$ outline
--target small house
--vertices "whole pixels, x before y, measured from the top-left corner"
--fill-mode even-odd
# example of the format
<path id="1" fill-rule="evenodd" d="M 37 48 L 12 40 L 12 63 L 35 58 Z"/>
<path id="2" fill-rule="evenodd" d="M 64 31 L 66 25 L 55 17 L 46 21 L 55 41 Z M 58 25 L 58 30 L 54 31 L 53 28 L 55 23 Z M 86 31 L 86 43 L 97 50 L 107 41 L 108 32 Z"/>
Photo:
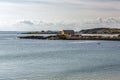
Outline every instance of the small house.
<path id="1" fill-rule="evenodd" d="M 74 33 L 74 30 L 65 30 L 61 31 L 61 34 L 65 34 L 74 35 L 75 31 Z"/>

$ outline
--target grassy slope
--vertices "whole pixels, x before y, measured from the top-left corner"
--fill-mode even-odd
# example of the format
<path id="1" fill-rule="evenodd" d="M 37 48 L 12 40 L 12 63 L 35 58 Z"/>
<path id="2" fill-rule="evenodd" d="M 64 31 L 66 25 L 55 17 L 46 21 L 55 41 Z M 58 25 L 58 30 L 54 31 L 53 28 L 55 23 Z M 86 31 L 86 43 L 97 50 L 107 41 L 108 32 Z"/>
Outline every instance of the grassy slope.
<path id="1" fill-rule="evenodd" d="M 120 29 L 116 28 L 93 28 L 95 29 L 89 29 L 79 31 L 82 33 L 97 34 L 120 34 Z"/>

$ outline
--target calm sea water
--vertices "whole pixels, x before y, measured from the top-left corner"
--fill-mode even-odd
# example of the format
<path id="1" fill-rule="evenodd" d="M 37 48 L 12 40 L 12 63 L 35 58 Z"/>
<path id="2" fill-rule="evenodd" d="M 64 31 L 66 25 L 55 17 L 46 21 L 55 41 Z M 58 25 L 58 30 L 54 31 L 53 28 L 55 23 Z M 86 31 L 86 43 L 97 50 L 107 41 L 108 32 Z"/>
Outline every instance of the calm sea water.
<path id="1" fill-rule="evenodd" d="M 85 40 L 87 41 L 77 40 L 79 41 L 73 40 L 26 40 L 18 39 L 17 36 L 25 35 L 23 34 L 18 34 L 15 32 L 0 32 L 0 80 L 120 80 L 120 42 L 118 41 L 91 41 Z"/>

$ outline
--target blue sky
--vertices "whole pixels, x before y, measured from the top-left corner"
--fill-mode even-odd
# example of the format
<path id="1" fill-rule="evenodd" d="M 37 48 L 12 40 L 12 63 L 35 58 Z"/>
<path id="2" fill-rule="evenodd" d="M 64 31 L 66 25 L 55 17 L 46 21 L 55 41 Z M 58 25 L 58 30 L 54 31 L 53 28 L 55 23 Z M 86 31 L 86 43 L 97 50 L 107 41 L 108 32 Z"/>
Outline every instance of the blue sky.
<path id="1" fill-rule="evenodd" d="M 120 0 L 0 0 L 0 31 L 9 30 L 15 31 L 30 30 L 53 30 L 72 29 L 78 30 L 87 28 L 104 27 L 116 27 L 120 28 Z"/>

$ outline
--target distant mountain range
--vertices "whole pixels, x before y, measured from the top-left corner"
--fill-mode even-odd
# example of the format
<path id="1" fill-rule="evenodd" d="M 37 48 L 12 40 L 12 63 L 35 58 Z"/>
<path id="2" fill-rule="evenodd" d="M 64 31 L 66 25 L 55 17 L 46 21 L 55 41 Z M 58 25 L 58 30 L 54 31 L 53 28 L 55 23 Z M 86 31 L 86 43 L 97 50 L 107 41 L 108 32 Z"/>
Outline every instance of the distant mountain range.
<path id="1" fill-rule="evenodd" d="M 118 28 L 93 28 L 95 29 L 91 29 L 81 30 L 80 33 L 85 34 L 120 34 L 120 29 Z"/>

